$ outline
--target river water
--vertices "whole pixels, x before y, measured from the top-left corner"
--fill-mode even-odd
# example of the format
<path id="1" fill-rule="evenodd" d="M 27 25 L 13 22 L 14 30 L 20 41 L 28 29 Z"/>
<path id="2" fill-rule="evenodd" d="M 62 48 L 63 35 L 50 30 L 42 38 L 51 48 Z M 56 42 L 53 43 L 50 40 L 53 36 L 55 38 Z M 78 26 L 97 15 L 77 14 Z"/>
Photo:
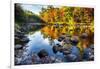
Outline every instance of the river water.
<path id="1" fill-rule="evenodd" d="M 38 31 L 33 34 L 28 36 L 28 37 L 30 40 L 30 42 L 26 45 L 30 46 L 28 48 L 28 53 L 32 54 L 30 53 L 32 52 L 37 53 L 41 50 L 44 49 L 48 52 L 49 56 L 61 57 L 62 59 L 63 55 L 63 54 L 59 52 L 56 54 L 54 54 L 52 48 L 53 46 L 52 45 L 55 44 L 60 43 L 56 40 L 53 41 L 55 42 L 51 45 L 49 40 L 48 38 L 43 38 L 43 36 L 40 31 Z"/>

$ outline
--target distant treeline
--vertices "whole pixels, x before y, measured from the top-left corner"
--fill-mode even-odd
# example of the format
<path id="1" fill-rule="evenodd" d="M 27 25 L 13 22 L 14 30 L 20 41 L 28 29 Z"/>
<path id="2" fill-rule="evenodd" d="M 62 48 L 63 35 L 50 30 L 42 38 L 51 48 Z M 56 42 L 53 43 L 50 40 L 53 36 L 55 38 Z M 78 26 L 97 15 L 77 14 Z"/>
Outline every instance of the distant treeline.
<path id="1" fill-rule="evenodd" d="M 44 21 L 37 15 L 32 12 L 27 10 L 23 10 L 23 9 L 20 4 L 15 4 L 15 22 L 18 23 L 44 23 Z"/>

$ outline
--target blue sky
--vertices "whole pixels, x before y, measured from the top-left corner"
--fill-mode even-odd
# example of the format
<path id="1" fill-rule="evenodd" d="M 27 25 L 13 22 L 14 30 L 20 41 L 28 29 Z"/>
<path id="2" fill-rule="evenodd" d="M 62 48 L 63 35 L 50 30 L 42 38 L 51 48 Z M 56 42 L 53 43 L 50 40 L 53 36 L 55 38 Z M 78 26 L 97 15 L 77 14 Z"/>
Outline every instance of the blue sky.
<path id="1" fill-rule="evenodd" d="M 36 14 L 39 15 L 40 10 L 41 12 L 42 7 L 46 8 L 48 7 L 44 5 L 40 5 L 28 4 L 21 4 L 21 6 L 22 6 L 24 10 L 27 10 L 31 11 Z M 53 6 L 56 7 L 60 7 L 58 6 Z"/>
<path id="2" fill-rule="evenodd" d="M 29 4 L 21 4 L 21 6 L 22 6 L 24 10 L 28 10 L 33 12 L 34 13 L 39 15 L 40 10 L 41 12 L 42 7 L 46 7 L 45 8 L 48 6 L 35 5 Z"/>

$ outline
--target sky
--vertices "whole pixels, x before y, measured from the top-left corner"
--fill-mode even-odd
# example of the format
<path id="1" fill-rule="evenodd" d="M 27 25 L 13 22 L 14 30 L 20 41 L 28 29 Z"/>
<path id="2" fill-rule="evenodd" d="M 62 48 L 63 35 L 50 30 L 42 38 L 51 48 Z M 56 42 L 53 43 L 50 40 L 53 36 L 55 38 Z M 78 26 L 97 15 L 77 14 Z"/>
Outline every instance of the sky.
<path id="1" fill-rule="evenodd" d="M 48 6 L 35 5 L 31 4 L 21 4 L 21 6 L 22 6 L 24 10 L 28 10 L 31 11 L 36 14 L 39 15 L 40 10 L 41 12 L 42 7 L 46 7 L 45 8 Z"/>
<path id="2" fill-rule="evenodd" d="M 47 6 L 46 5 L 42 5 L 30 4 L 21 4 L 21 5 L 24 10 L 28 10 L 31 11 L 36 14 L 39 15 L 40 10 L 41 12 L 42 6 L 43 8 L 47 8 Z M 60 7 L 58 6 L 53 6 L 56 7 Z"/>

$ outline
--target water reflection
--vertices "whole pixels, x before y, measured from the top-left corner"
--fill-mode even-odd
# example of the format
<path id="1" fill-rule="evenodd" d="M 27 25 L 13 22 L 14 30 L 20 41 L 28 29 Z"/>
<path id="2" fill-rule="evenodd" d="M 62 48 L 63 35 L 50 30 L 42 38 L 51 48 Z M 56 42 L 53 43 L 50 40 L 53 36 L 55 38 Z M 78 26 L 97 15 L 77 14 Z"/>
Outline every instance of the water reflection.
<path id="1" fill-rule="evenodd" d="M 92 29 L 94 28 L 91 26 L 74 26 L 58 25 L 51 25 L 41 26 L 41 27 L 37 25 L 30 25 L 31 27 L 31 29 L 28 27 L 30 31 L 29 30 L 29 34 L 27 34 L 28 39 L 31 40 L 25 45 L 28 46 L 26 52 L 23 52 L 26 54 L 23 54 L 22 59 L 20 65 L 27 64 L 39 64 L 48 63 L 69 62 L 86 61 L 94 60 L 94 31 Z M 25 35 L 23 40 L 25 43 L 27 39 Z M 17 44 L 18 44 L 19 40 L 18 38 L 17 42 L 18 40 Z M 21 45 L 16 45 L 16 46 L 20 46 Z M 39 30 L 36 30 L 37 29 Z"/>
<path id="2" fill-rule="evenodd" d="M 79 38 L 82 34 L 83 33 L 89 34 L 87 35 L 92 37 L 90 37 L 90 39 L 86 39 L 84 44 L 84 42 L 80 42 L 82 41 L 81 38 L 79 43 L 78 44 L 79 49 L 80 47 L 80 51 L 83 51 L 84 47 L 83 49 L 84 45 L 87 46 L 86 43 L 86 41 L 88 45 L 94 44 L 92 42 L 93 42 L 93 36 L 90 36 L 93 34 L 92 30 L 90 29 L 94 27 L 90 26 L 78 26 L 74 27 L 76 26 L 73 26 L 69 27 L 71 26 L 62 25 L 56 26 L 58 25 L 48 25 L 44 27 L 34 33 L 30 35 L 28 35 L 28 37 L 30 40 L 29 44 L 28 42 L 29 50 L 28 49 L 29 53 L 33 52 L 38 54 L 42 49 L 44 49 L 48 52 L 49 56 L 58 57 L 56 58 L 64 59 L 64 56 L 62 52 L 57 52 L 56 55 L 53 51 L 52 47 L 56 45 L 56 44 L 63 45 L 64 45 L 63 42 L 58 41 L 59 37 L 64 35 L 64 37 L 66 33 L 66 35 L 69 34 L 73 37 L 73 36 L 77 36 Z M 80 44 L 83 43 L 83 46 Z M 91 42 L 92 41 L 91 43 L 90 40 L 91 39 L 92 39 Z M 89 41 L 90 43 L 88 43 Z"/>
<path id="3" fill-rule="evenodd" d="M 52 50 L 52 45 L 56 44 L 58 43 L 56 39 L 52 42 L 52 44 L 51 46 L 49 38 L 45 38 L 43 37 L 44 35 L 40 32 L 42 31 L 38 31 L 36 32 L 32 35 L 30 35 L 27 37 L 31 40 L 30 41 L 27 45 L 29 46 L 28 50 L 29 48 L 29 53 L 34 52 L 34 53 L 38 53 L 40 50 L 45 49 L 49 54 L 49 56 L 53 56 L 57 57 L 58 54 L 60 56 L 58 57 L 62 57 L 64 56 L 60 53 L 59 53 L 56 55 L 54 54 Z"/>
<path id="4" fill-rule="evenodd" d="M 37 53 L 42 49 L 44 49 L 49 52 L 50 55 L 53 55 L 52 48 L 52 46 L 50 46 L 49 41 L 49 39 L 47 38 L 43 38 L 43 33 L 42 35 L 40 31 L 38 31 L 36 32 L 32 35 L 29 35 L 29 39 L 32 40 L 28 43 L 29 49 L 29 50 L 34 52 Z"/>

